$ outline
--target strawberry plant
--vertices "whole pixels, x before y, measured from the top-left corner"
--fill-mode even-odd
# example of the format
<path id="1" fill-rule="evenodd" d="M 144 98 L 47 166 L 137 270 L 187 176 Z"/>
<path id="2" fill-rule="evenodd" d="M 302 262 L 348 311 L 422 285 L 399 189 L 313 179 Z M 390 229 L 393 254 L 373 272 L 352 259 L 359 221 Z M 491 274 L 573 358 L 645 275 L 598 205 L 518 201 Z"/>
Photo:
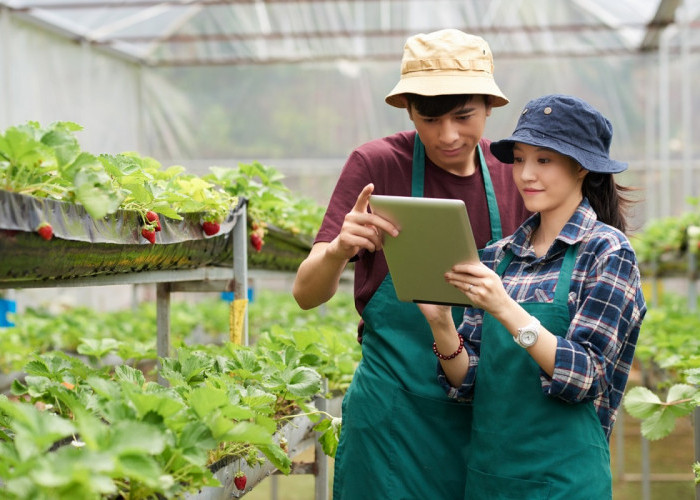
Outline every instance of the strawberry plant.
<path id="1" fill-rule="evenodd" d="M 283 183 L 284 175 L 274 168 L 257 162 L 249 164 L 239 164 L 237 168 L 210 167 L 210 173 L 203 179 L 220 186 L 232 197 L 244 197 L 248 199 L 248 217 L 252 246 L 259 252 L 264 243 L 265 229 L 268 225 L 273 225 L 294 234 L 314 235 L 320 225 L 325 209 L 311 199 L 294 195 Z"/>
<path id="2" fill-rule="evenodd" d="M 641 231 L 630 238 L 638 258 L 646 270 L 652 262 L 663 267 L 658 271 L 663 272 L 664 268 L 670 266 L 673 270 L 682 269 L 686 263 L 681 261 L 688 252 L 696 253 L 700 252 L 698 245 L 700 238 L 700 198 L 694 198 L 688 201 L 697 209 L 677 216 L 654 219 L 650 220 Z"/>
<path id="3" fill-rule="evenodd" d="M 14 381 L 12 391 L 18 402 L 0 396 L 0 479 L 11 498 L 74 498 L 77 493 L 82 498 L 114 496 L 137 499 L 158 496 L 176 497 L 204 486 L 219 485 L 208 467 L 225 456 L 242 457 L 254 465 L 262 454 L 284 473 L 290 472 L 291 460 L 273 438 L 274 433 L 300 410 L 317 419 L 322 415 L 307 403 L 320 391 L 321 375 L 300 363 L 301 355 L 286 347 L 271 354 L 255 347 L 243 347 L 226 344 L 216 353 L 209 354 L 195 348 L 181 348 L 173 359 L 161 359 L 163 377 L 169 381 L 169 388 L 148 381 L 139 370 L 121 364 L 112 371 L 92 368 L 81 361 L 60 352 L 45 353 L 27 364 L 25 381 Z"/>
<path id="4" fill-rule="evenodd" d="M 675 427 L 677 419 L 691 415 L 700 404 L 700 339 L 697 333 L 700 328 L 700 317 L 696 312 L 689 309 L 686 299 L 672 294 L 664 294 L 659 306 L 650 307 L 641 328 L 635 356 L 638 361 L 645 366 L 649 387 L 640 386 L 631 388 L 626 392 L 623 401 L 626 410 L 631 416 L 642 420 L 641 431 L 643 436 L 650 440 L 662 439 L 670 434 Z"/>

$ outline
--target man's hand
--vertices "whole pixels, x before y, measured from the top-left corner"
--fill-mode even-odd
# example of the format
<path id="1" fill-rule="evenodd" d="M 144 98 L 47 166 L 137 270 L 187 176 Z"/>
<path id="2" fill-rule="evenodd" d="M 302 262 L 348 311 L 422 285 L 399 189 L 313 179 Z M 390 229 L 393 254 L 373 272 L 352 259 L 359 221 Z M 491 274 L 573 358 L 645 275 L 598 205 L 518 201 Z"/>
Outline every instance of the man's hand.
<path id="1" fill-rule="evenodd" d="M 398 229 L 387 220 L 377 215 L 368 212 L 369 200 L 374 188 L 373 184 L 367 184 L 360 193 L 353 208 L 345 217 L 339 235 L 331 242 L 326 250 L 329 254 L 342 259 L 350 259 L 363 249 L 374 252 L 382 248 L 383 231 L 393 236 L 398 235 Z"/>

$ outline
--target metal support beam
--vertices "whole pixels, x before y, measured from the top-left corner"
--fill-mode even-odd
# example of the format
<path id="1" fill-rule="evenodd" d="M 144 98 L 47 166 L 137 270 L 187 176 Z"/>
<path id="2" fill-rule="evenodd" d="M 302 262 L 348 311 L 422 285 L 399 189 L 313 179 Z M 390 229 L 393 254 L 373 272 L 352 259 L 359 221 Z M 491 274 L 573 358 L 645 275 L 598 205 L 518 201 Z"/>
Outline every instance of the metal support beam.
<path id="1" fill-rule="evenodd" d="M 170 283 L 159 283 L 157 286 L 156 303 L 157 311 L 157 354 L 159 358 L 163 358 L 170 357 Z M 158 365 L 158 381 L 161 385 L 165 385 L 165 381 L 160 374 L 161 366 L 159 360 Z"/>

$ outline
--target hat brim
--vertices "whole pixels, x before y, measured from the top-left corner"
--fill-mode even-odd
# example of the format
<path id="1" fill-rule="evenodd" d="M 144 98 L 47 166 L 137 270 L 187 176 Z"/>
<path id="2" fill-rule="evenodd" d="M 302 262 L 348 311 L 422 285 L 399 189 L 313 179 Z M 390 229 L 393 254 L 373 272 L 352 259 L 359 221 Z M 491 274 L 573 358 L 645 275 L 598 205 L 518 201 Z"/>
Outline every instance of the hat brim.
<path id="1" fill-rule="evenodd" d="M 574 159 L 585 169 L 592 172 L 612 174 L 620 173 L 628 169 L 628 164 L 611 159 L 582 149 L 561 139 L 545 135 L 538 131 L 535 132 L 529 129 L 519 129 L 506 139 L 495 141 L 490 144 L 490 150 L 497 159 L 503 163 L 510 164 L 514 163 L 513 147 L 516 142 L 549 149 Z"/>
<path id="2" fill-rule="evenodd" d="M 498 107 L 505 106 L 509 101 L 492 78 L 485 78 L 474 76 L 465 76 L 463 71 L 453 75 L 416 76 L 412 77 L 404 75 L 397 85 L 385 98 L 386 103 L 392 106 L 400 108 L 406 108 L 406 101 L 400 95 L 408 93 L 429 96 L 471 94 L 482 94 L 492 96 L 492 107 Z"/>

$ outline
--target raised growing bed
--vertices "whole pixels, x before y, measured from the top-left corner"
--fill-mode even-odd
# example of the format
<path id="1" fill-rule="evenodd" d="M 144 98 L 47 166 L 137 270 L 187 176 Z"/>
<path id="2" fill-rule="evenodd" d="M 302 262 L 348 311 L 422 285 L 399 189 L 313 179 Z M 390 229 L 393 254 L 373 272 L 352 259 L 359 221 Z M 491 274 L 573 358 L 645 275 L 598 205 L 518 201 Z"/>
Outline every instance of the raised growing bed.
<path id="1" fill-rule="evenodd" d="M 221 225 L 220 233 L 209 237 L 202 232 L 200 214 L 184 214 L 182 221 L 161 217 L 162 230 L 157 233 L 156 244 L 150 244 L 140 234 L 142 225 L 137 212 L 121 210 L 98 220 L 91 217 L 81 205 L 23 195 L 0 190 L 0 281 L 66 279 L 91 276 L 158 270 L 187 269 L 215 265 L 232 265 L 232 231 L 240 216 L 245 200 L 240 200 L 237 206 L 233 207 Z M 43 221 L 52 225 L 54 236 L 51 241 L 44 241 L 35 230 Z"/>
<path id="2" fill-rule="evenodd" d="M 202 232 L 200 214 L 184 214 L 182 221 L 161 217 L 161 231 L 157 233 L 156 244 L 150 244 L 140 234 L 142 223 L 137 212 L 121 210 L 98 220 L 91 217 L 80 205 L 47 199 L 42 199 L 0 190 L 0 282 L 72 279 L 91 276 L 161 270 L 188 269 L 210 266 L 232 266 L 232 231 L 240 217 L 245 200 L 241 199 L 222 222 L 219 233 L 208 237 Z M 310 250 L 312 242 L 310 236 L 296 235 L 271 225 L 267 229 L 264 247 L 259 253 L 249 247 L 249 268 L 294 271 Z M 49 242 L 44 241 L 35 230 L 43 222 L 51 223 L 55 237 Z"/>

